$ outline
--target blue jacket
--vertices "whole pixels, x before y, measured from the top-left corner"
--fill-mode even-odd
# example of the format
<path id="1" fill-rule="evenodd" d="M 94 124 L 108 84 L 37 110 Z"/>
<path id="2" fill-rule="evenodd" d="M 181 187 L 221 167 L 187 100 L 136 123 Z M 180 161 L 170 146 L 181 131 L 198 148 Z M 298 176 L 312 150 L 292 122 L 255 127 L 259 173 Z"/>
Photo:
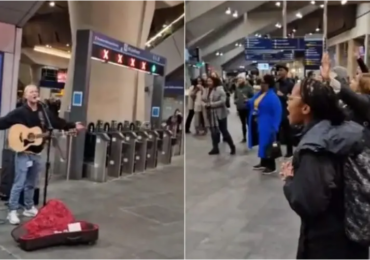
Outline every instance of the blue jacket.
<path id="1" fill-rule="evenodd" d="M 260 102 L 258 107 L 258 111 L 255 111 L 254 106 L 254 101 L 263 93 L 261 92 L 257 93 L 248 101 L 246 105 L 250 112 L 248 120 L 249 124 L 248 137 L 248 147 L 251 148 L 252 146 L 252 124 L 253 114 L 257 113 L 258 134 L 259 146 L 258 157 L 262 158 L 266 158 L 265 152 L 267 147 L 275 141 L 277 135 L 279 130 L 282 117 L 282 106 L 280 101 L 274 89 L 269 89 L 264 98 Z"/>

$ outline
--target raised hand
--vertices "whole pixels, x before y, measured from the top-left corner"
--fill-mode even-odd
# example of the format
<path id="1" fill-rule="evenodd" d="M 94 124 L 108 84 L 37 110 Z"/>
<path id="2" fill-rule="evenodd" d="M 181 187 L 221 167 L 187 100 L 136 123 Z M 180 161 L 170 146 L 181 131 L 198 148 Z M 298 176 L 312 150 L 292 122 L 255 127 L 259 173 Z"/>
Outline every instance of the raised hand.
<path id="1" fill-rule="evenodd" d="M 321 64 L 321 68 L 320 69 L 322 78 L 325 79 L 329 79 L 330 77 L 331 62 L 330 59 L 328 52 L 324 52 L 326 53 L 323 53 Z"/>

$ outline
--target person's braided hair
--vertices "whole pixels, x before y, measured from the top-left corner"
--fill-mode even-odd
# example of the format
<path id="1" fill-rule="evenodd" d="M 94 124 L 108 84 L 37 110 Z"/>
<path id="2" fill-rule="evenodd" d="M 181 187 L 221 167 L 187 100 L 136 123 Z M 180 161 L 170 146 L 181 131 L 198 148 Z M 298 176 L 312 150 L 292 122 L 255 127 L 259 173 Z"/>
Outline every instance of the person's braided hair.
<path id="1" fill-rule="evenodd" d="M 303 103 L 307 104 L 311 109 L 311 113 L 314 120 L 329 120 L 332 124 L 337 125 L 342 124 L 346 117 L 344 112 L 342 108 L 340 107 L 339 100 L 333 89 L 325 83 L 311 78 L 305 78 L 301 83 L 300 93 Z"/>

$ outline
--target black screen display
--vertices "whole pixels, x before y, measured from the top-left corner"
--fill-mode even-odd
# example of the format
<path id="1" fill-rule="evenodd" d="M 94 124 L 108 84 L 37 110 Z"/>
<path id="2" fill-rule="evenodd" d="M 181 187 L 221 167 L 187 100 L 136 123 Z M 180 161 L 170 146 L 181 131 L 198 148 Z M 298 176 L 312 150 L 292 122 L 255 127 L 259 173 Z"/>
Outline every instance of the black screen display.
<path id="1" fill-rule="evenodd" d="M 124 54 L 102 47 L 98 45 L 93 45 L 92 50 L 92 57 L 93 57 L 102 61 L 109 62 L 117 65 L 121 65 L 126 67 L 135 69 L 155 75 L 164 76 L 164 66 L 147 61 L 130 55 Z"/>

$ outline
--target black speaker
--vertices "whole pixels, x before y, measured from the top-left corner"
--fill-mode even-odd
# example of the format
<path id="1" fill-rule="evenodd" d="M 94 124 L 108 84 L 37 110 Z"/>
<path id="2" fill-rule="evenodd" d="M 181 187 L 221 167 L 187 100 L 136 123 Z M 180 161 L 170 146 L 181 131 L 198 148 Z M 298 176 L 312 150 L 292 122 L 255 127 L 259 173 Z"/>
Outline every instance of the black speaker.
<path id="1" fill-rule="evenodd" d="M 15 152 L 9 149 L 3 149 L 2 158 L 2 168 L 0 182 L 0 200 L 3 201 L 8 201 L 10 196 L 11 189 L 14 181 L 15 171 Z M 34 199 L 34 205 L 38 205 L 39 204 L 39 200 L 40 192 L 39 188 L 35 188 Z M 19 203 L 19 204 L 23 206 L 24 206 L 23 194 L 23 190 L 20 196 Z"/>

